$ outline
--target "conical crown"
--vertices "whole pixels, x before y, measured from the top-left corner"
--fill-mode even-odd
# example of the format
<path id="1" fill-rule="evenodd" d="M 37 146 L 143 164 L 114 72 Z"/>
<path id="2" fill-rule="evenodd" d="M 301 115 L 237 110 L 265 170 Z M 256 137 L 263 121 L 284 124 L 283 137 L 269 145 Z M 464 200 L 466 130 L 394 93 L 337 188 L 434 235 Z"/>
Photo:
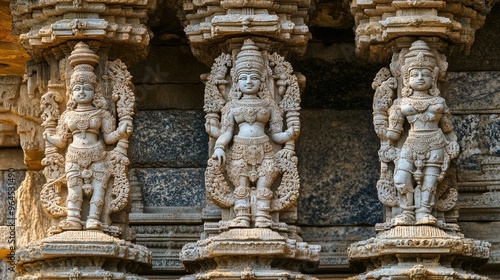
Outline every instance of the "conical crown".
<path id="1" fill-rule="evenodd" d="M 427 68 L 433 71 L 436 64 L 436 60 L 434 56 L 430 51 L 430 49 L 426 43 L 422 39 L 414 42 L 410 48 L 410 52 L 405 55 L 405 66 L 407 66 L 408 71 L 414 68 Z"/>
<path id="2" fill-rule="evenodd" d="M 242 45 L 241 51 L 238 53 L 235 64 L 236 75 L 243 71 L 247 71 L 256 70 L 260 73 L 264 73 L 265 66 L 264 61 L 260 52 L 258 48 L 255 44 L 251 39 L 245 39 L 243 47 Z"/>
<path id="3" fill-rule="evenodd" d="M 68 59 L 70 63 L 74 68 L 74 70 L 71 76 L 70 85 L 72 87 L 77 83 L 83 83 L 87 82 L 93 84 L 97 83 L 97 78 L 94 72 L 94 66 L 98 64 L 99 60 L 99 56 L 94 53 L 89 47 L 88 45 L 82 42 L 80 42 L 75 45 L 75 47 Z"/>

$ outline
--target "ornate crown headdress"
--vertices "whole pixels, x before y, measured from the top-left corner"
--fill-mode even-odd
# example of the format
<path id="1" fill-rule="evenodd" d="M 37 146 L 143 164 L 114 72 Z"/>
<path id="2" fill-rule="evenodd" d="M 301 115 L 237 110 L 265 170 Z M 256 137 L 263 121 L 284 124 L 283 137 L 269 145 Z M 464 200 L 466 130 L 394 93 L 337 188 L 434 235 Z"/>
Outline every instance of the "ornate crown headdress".
<path id="1" fill-rule="evenodd" d="M 246 39 L 241 49 L 236 58 L 235 65 L 235 70 L 237 75 L 243 71 L 258 70 L 262 74 L 264 73 L 265 67 L 264 61 L 260 52 L 258 48 L 255 44 L 251 39 Z"/>
<path id="2" fill-rule="evenodd" d="M 426 68 L 434 71 L 434 69 L 437 64 L 436 60 L 434 56 L 430 51 L 430 49 L 424 41 L 420 40 L 413 42 L 409 52 L 409 53 L 405 55 L 405 65 L 409 71 L 414 68 Z"/>
<path id="3" fill-rule="evenodd" d="M 70 89 L 77 83 L 82 83 L 86 82 L 90 83 L 94 85 L 97 83 L 97 78 L 94 72 L 94 66 L 98 64 L 99 60 L 99 56 L 94 53 L 89 47 L 88 45 L 82 42 L 76 44 L 74 49 L 71 54 L 68 58 L 70 62 L 71 66 L 73 66 L 74 70 L 71 76 L 70 85 Z"/>

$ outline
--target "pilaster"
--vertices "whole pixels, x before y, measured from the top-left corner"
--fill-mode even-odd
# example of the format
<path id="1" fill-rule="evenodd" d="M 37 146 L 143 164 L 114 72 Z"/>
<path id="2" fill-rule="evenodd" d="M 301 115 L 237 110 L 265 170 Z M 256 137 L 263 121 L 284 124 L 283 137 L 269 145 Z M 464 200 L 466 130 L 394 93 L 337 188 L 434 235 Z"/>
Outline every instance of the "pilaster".
<path id="1" fill-rule="evenodd" d="M 376 225 L 377 237 L 351 244 L 348 253 L 351 263 L 361 265 L 367 271 L 351 279 L 489 279 L 474 273 L 476 269 L 487 262 L 490 254 L 490 243 L 464 237 L 457 223 L 459 215 L 459 185 L 455 159 L 460 156 L 460 147 L 454 120 L 443 91 L 448 65 L 446 54 L 453 50 L 468 53 L 473 43 L 475 30 L 481 27 L 493 3 L 489 1 L 478 1 L 473 5 L 458 1 L 354 1 L 350 9 L 356 19 L 356 51 L 358 56 L 373 62 L 383 62 L 392 56 L 390 67 L 381 69 L 374 79 L 372 86 L 375 91 L 373 102 L 373 122 L 376 133 L 380 140 L 380 178 L 377 183 L 378 198 L 384 206 L 385 221 Z"/>
<path id="2" fill-rule="evenodd" d="M 16 227 L 31 235 L 25 242 L 18 242 L 16 253 L 16 270 L 20 279 L 31 279 L 35 277 L 62 279 L 141 279 L 136 274 L 143 268 L 151 265 L 151 256 L 147 248 L 133 244 L 134 233 L 128 225 L 127 207 L 131 189 L 128 177 L 128 139 L 133 130 L 135 96 L 128 67 L 146 57 L 150 36 L 149 30 L 145 25 L 148 9 L 154 8 L 155 2 L 145 1 L 11 1 L 11 12 L 13 16 L 13 28 L 32 60 L 27 63 L 25 78 L 22 82 L 19 96 L 13 99 L 19 108 L 32 106 L 32 110 L 22 110 L 33 123 L 29 130 L 32 143 L 36 143 L 36 154 L 30 157 L 23 145 L 26 160 L 39 164 L 30 170 L 43 170 L 43 172 L 29 171 L 19 191 L 30 195 L 18 200 Z M 38 223 L 30 223 L 29 214 L 42 217 Z"/>
<path id="3" fill-rule="evenodd" d="M 302 272 L 318 265 L 320 246 L 303 243 L 296 226 L 292 225 L 296 216 L 295 204 L 299 195 L 300 183 L 295 152 L 295 142 L 300 132 L 300 90 L 304 85 L 304 76 L 294 72 L 286 57 L 303 54 L 310 35 L 306 24 L 309 1 L 231 1 L 209 2 L 184 1 L 182 18 L 192 51 L 199 60 L 212 67 L 211 72 L 202 76 L 205 86 L 205 127 L 210 139 L 208 167 L 205 172 L 205 185 L 208 202 L 203 214 L 205 218 L 215 218 L 221 213 L 222 220 L 206 220 L 201 240 L 184 246 L 180 254 L 184 266 L 190 271 L 196 273 L 183 278 L 227 279 L 312 278 Z"/>

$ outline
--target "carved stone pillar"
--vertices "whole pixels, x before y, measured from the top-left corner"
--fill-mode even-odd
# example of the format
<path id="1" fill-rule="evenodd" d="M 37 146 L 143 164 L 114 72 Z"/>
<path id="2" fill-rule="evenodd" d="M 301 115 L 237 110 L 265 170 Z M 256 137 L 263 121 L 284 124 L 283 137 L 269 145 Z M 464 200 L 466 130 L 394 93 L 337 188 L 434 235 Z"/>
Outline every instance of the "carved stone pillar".
<path id="1" fill-rule="evenodd" d="M 372 85 L 375 90 L 373 105 L 373 120 L 375 131 L 381 142 L 379 153 L 381 172 L 377 187 L 379 199 L 385 207 L 385 222 L 376 225 L 377 236 L 351 245 L 348 252 L 351 263 L 364 266 L 366 272 L 351 279 L 488 279 L 474 273 L 474 269 L 487 262 L 490 252 L 490 243 L 483 241 L 465 238 L 457 225 L 458 209 L 457 177 L 452 160 L 459 155 L 460 148 L 451 121 L 451 113 L 441 92 L 448 66 L 444 52 L 457 47 L 467 52 L 472 44 L 475 30 L 481 27 L 492 3 L 487 1 L 480 1 L 472 8 L 462 1 L 380 1 L 374 2 L 354 1 L 351 8 L 357 22 L 356 33 L 357 54 L 371 61 L 383 62 L 392 53 L 390 68 L 382 68 L 376 76 Z"/>
<path id="2" fill-rule="evenodd" d="M 128 139 L 133 129 L 132 124 L 135 98 L 130 74 L 127 67 L 145 57 L 150 36 L 147 28 L 144 24 L 147 18 L 147 9 L 155 5 L 150 1 L 75 1 L 71 2 L 57 1 L 50 2 L 20 0 L 11 3 L 14 30 L 20 34 L 21 42 L 33 59 L 27 66 L 27 74 L 20 95 L 32 99 L 24 104 L 37 105 L 28 113 L 36 124 L 32 138 L 41 150 L 41 154 L 31 159 L 43 165 L 43 175 L 35 172 L 28 173 L 18 193 L 31 194 L 18 200 L 17 227 L 31 237 L 17 244 L 16 257 L 16 266 L 20 279 L 44 278 L 71 279 L 140 279 L 135 275 L 142 267 L 151 265 L 151 256 L 147 248 L 130 243 L 134 236 L 128 225 L 128 219 L 124 209 L 127 205 L 130 191 L 127 168 L 129 161 L 127 155 Z M 33 213 L 46 217 L 33 223 L 28 216 Z M 41 190 L 34 194 L 30 190 Z"/>
<path id="3" fill-rule="evenodd" d="M 204 213 L 214 213 L 215 207 L 220 208 L 221 220 L 217 222 L 206 222 L 202 239 L 196 243 L 189 243 L 181 250 L 180 257 L 187 269 L 196 273 L 184 279 L 238 279 L 313 278 L 301 273 L 304 269 L 318 266 L 320 246 L 303 243 L 295 226 L 283 222 L 294 212 L 300 188 L 295 143 L 300 131 L 300 83 L 304 78 L 295 74 L 291 66 L 280 53 L 302 54 L 310 34 L 304 22 L 307 16 L 308 1 L 297 2 L 277 1 L 231 1 L 207 2 L 184 1 L 186 31 L 194 54 L 201 60 L 212 67 L 211 73 L 202 76 L 206 85 L 205 94 L 206 130 L 210 137 L 210 157 L 205 175 L 206 196 L 210 201 Z"/>

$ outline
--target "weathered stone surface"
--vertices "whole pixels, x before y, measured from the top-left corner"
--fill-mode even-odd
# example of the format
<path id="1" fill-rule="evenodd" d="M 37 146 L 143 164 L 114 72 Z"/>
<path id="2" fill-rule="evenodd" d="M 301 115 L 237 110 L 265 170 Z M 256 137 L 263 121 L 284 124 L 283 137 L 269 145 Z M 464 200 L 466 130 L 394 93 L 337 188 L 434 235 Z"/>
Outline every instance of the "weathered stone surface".
<path id="1" fill-rule="evenodd" d="M 399 49 L 405 46 L 399 45 L 411 36 L 418 37 L 432 37 L 439 38 L 446 42 L 450 43 L 450 47 L 468 52 L 474 41 L 474 34 L 484 23 L 486 17 L 495 1 L 478 1 L 471 5 L 467 2 L 457 1 L 450 4 L 443 0 L 410 2 L 404 1 L 372 1 L 354 0 L 351 5 L 351 11 L 355 20 L 356 46 L 356 54 L 371 61 L 383 62 L 391 56 L 394 47 Z"/>
<path id="2" fill-rule="evenodd" d="M 500 271 L 498 270 L 498 266 L 500 263 L 500 241 L 498 237 L 498 229 L 500 226 L 500 222 L 491 222 L 487 223 L 483 222 L 471 222 L 465 222 L 459 223 L 460 228 L 462 233 L 466 236 L 472 238 L 480 240 L 484 240 L 490 242 L 492 246 L 491 249 L 491 254 L 487 264 L 483 268 L 481 272 L 482 274 L 485 273 L 493 279 L 499 279 Z M 492 275 L 489 270 L 493 270 L 495 274 Z"/>
<path id="3" fill-rule="evenodd" d="M 321 227 L 311 227 L 301 226 L 301 235 L 306 242 L 313 244 L 317 244 L 321 246 L 320 263 L 317 273 L 328 270 L 334 270 L 345 271 L 350 268 L 347 253 L 348 246 L 355 242 L 367 239 L 375 236 L 375 231 L 373 227 L 363 227 L 343 226 Z"/>
<path id="4" fill-rule="evenodd" d="M 299 160 L 299 173 L 301 177 L 301 192 L 298 203 L 298 223 L 304 225 L 337 225 L 374 224 L 382 220 L 382 204 L 377 200 L 376 182 L 378 178 L 378 160 L 377 153 L 379 144 L 371 124 L 372 111 L 352 110 L 341 111 L 329 110 L 302 110 L 301 117 L 303 125 L 297 147 L 297 152 Z"/>
<path id="5" fill-rule="evenodd" d="M 172 110 L 170 111 L 139 111 L 136 115 L 134 121 L 135 131 L 131 138 L 131 150 L 130 154 L 133 167 L 205 167 L 208 154 L 208 137 L 205 131 L 204 124 L 204 115 L 202 111 L 182 111 Z"/>
<path id="6" fill-rule="evenodd" d="M 6 170 L 10 168 L 15 168 L 13 169 L 19 170 L 26 169 L 26 165 L 24 163 L 23 154 L 23 150 L 19 148 L 8 148 L 6 149 L 2 149 L 0 153 L 0 170 Z"/>
<path id="7" fill-rule="evenodd" d="M 45 177 L 41 172 L 26 171 L 26 177 L 17 190 L 16 221 L 16 248 L 24 247 L 35 240 L 41 239 L 47 235 L 47 231 L 50 226 L 50 220 L 43 210 L 40 201 L 40 194 L 42 187 L 45 182 Z M 22 178 L 21 173 L 17 177 Z"/>
<path id="8" fill-rule="evenodd" d="M 181 206 L 203 206 L 205 199 L 204 168 L 184 168 L 180 169 L 160 168 L 136 168 L 137 177 L 142 187 L 142 194 L 144 201 L 145 211 L 158 207 Z"/>
<path id="9" fill-rule="evenodd" d="M 25 63 L 29 58 L 29 56 L 21 44 L 18 36 L 12 34 L 12 18 L 9 5 L 11 1 L 5 0 L 1 0 L 0 3 L 0 69 L 0 75 L 20 75 L 18 76 L 24 75 Z"/>
<path id="10" fill-rule="evenodd" d="M 474 42 L 470 51 L 469 55 L 463 55 L 462 53 L 458 52 L 451 53 L 449 57 L 449 71 L 500 71 L 500 54 L 498 46 L 500 45 L 500 36 L 498 36 L 498 26 L 500 26 L 500 5 L 498 3 L 492 8 L 490 13 L 486 17 L 485 25 L 476 31 Z"/>
<path id="11" fill-rule="evenodd" d="M 380 66 L 370 65 L 357 58 L 354 53 L 354 46 L 349 43 L 335 43 L 328 45 L 314 41 L 308 44 L 308 49 L 303 60 L 297 63 L 296 70 L 304 74 L 307 80 L 305 91 L 302 95 L 302 101 L 301 106 L 308 109 L 317 108 L 328 108 L 342 110 L 367 110 L 371 109 L 373 91 L 371 88 L 371 83 Z"/>
<path id="12" fill-rule="evenodd" d="M 16 251 L 16 269 L 20 274 L 17 279 L 24 280 L 32 279 L 36 277 L 43 279 L 72 279 L 76 275 L 84 279 L 102 279 L 109 278 L 146 280 L 132 273 L 151 265 L 151 253 L 146 247 L 119 239 L 106 234 L 101 231 L 94 230 L 92 231 L 66 231 L 50 236 L 21 248 Z M 50 266 L 44 265 L 45 262 L 51 262 Z"/>
<path id="13" fill-rule="evenodd" d="M 286 51 L 297 55 L 302 55 L 306 48 L 310 36 L 307 24 L 310 1 L 289 2 L 285 1 L 244 1 L 246 2 L 228 0 L 221 2 L 203 2 L 188 0 L 182 3 L 182 10 L 179 14 L 184 26 L 184 30 L 190 42 L 191 48 L 196 57 L 208 65 L 212 64 L 215 58 L 219 56 L 221 52 L 231 52 L 234 48 L 233 44 L 241 44 L 246 37 L 252 36 L 253 40 L 267 45 L 266 49 L 270 49 L 274 52 Z"/>
<path id="14" fill-rule="evenodd" d="M 147 58 L 130 69 L 130 71 L 133 77 L 133 82 L 137 84 L 149 84 L 176 83 L 200 83 L 200 74 L 209 72 L 209 68 L 200 62 L 198 62 L 191 52 L 189 45 L 168 45 L 166 46 L 153 46 L 149 52 Z M 189 68 L 185 66 L 189 64 Z"/>
<path id="15" fill-rule="evenodd" d="M 489 113 L 500 113 L 500 72 L 497 71 L 493 72 L 492 71 L 488 72 L 483 71 L 481 72 L 449 72 L 447 78 L 447 88 L 445 92 L 448 101 L 448 105 L 453 114 Z"/>
<path id="16" fill-rule="evenodd" d="M 137 110 L 153 110 L 168 109 L 197 110 L 201 110 L 203 107 L 203 102 L 204 86 L 201 82 L 197 84 L 192 84 L 188 83 L 184 84 L 167 84 L 159 83 L 137 84 L 135 85 L 135 89 L 137 105 Z"/>
<path id="17" fill-rule="evenodd" d="M 137 237 L 136 240 L 137 244 L 147 246 L 152 252 L 152 265 L 153 263 L 152 271 L 156 272 L 160 271 L 164 271 L 171 275 L 174 270 L 176 273 L 184 273 L 185 269 L 179 257 L 179 254 L 182 248 L 186 243 L 195 242 L 200 238 L 200 235 L 203 231 L 203 225 L 172 224 L 174 225 L 168 224 L 169 221 L 164 221 L 158 220 L 155 225 L 133 225 Z"/>
<path id="18" fill-rule="evenodd" d="M 461 148 L 461 153 L 457 160 L 459 172 L 459 181 L 473 181 L 483 174 L 482 165 L 483 160 L 487 157 L 494 156 L 500 156 L 500 143 L 498 135 L 500 134 L 500 119 L 497 115 L 483 114 L 471 114 L 469 115 L 457 115 L 453 116 L 453 122 L 459 141 Z"/>

